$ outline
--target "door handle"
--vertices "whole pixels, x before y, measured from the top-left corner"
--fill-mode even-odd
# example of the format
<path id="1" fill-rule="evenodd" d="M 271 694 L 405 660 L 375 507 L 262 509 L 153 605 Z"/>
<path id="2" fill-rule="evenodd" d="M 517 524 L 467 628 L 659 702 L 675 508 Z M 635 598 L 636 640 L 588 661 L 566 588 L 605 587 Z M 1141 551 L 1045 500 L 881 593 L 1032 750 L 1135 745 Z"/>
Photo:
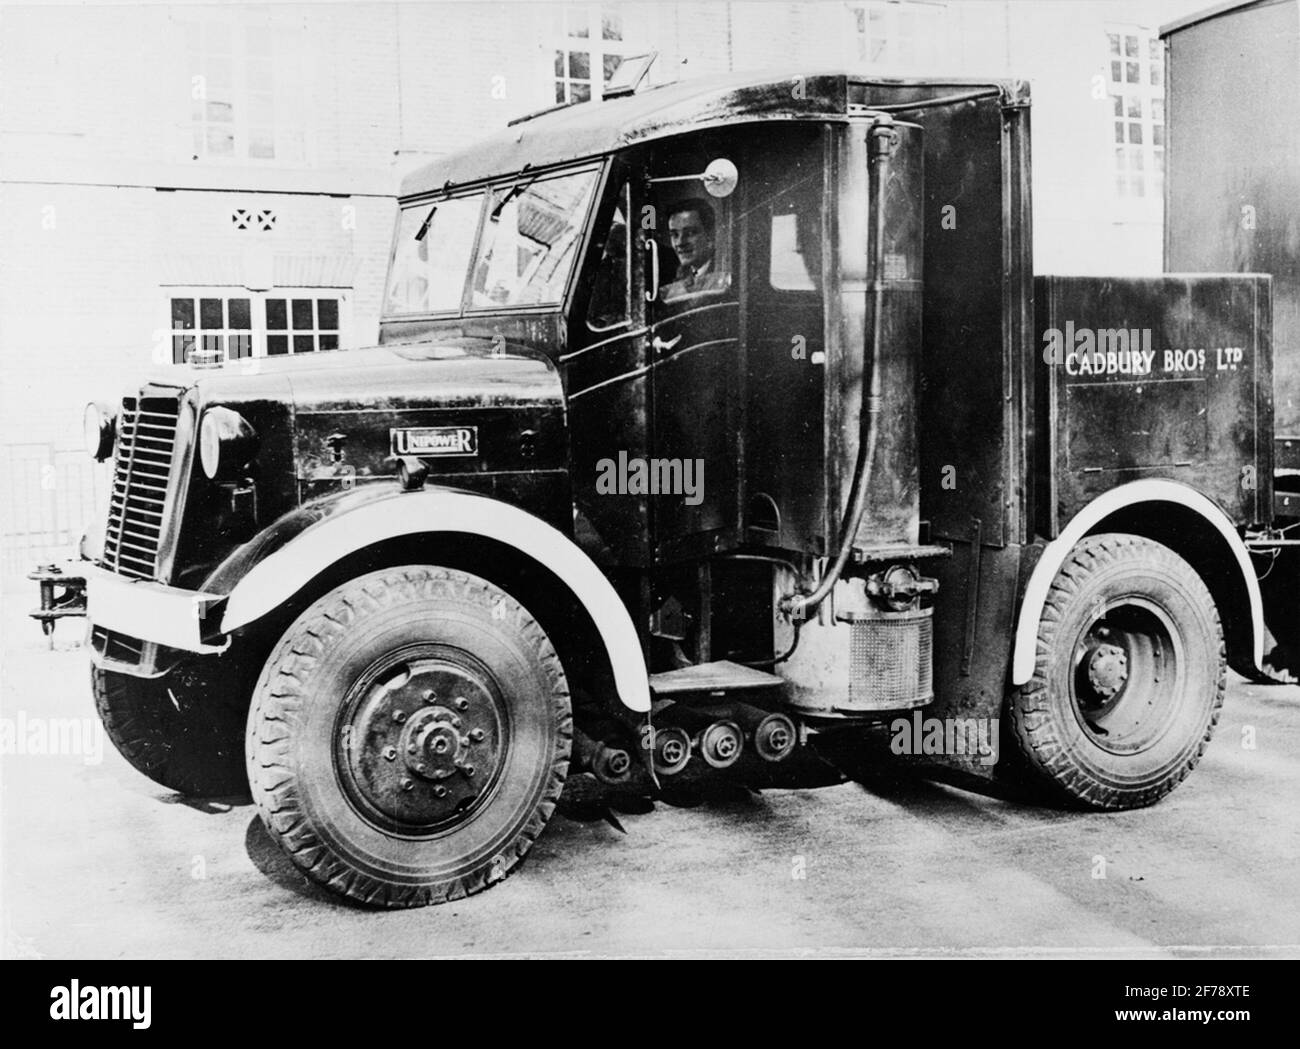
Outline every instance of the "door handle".
<path id="1" fill-rule="evenodd" d="M 659 291 L 660 273 L 659 253 L 657 243 L 652 235 L 646 239 L 645 246 L 650 255 L 651 271 L 651 278 L 650 285 L 644 292 L 645 302 L 654 302 L 658 296 Z"/>
<path id="2" fill-rule="evenodd" d="M 682 334 L 679 334 L 671 340 L 666 341 L 655 335 L 652 340 L 652 346 L 654 350 L 660 353 L 672 350 L 682 339 Z"/>

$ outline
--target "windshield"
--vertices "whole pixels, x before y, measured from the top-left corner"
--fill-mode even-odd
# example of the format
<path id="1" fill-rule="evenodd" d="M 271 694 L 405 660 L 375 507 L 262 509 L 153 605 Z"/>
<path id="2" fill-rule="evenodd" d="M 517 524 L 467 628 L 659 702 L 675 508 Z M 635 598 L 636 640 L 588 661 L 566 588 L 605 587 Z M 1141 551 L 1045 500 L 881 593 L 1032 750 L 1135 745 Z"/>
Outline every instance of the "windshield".
<path id="1" fill-rule="evenodd" d="M 472 309 L 560 304 L 579 244 L 597 172 L 588 171 L 498 188 L 493 192 L 474 271 Z"/>
<path id="2" fill-rule="evenodd" d="M 385 312 L 389 314 L 418 314 L 460 311 L 484 194 L 479 194 L 418 205 L 403 210 L 391 267 Z"/>

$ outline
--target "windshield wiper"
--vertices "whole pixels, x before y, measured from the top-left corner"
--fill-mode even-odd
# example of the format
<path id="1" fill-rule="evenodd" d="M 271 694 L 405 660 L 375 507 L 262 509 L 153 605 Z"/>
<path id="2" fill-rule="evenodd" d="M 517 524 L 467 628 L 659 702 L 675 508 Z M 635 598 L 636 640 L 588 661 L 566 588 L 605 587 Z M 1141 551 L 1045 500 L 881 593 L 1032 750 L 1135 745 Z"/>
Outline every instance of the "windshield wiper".
<path id="1" fill-rule="evenodd" d="M 535 175 L 525 183 L 516 183 L 494 207 L 489 217 L 493 221 L 498 221 L 504 209 L 513 199 L 529 189 L 537 180 L 540 175 Z"/>
<path id="2" fill-rule="evenodd" d="M 432 207 L 427 217 L 417 231 L 414 239 L 421 242 L 426 236 L 435 215 L 439 207 L 435 203 Z"/>

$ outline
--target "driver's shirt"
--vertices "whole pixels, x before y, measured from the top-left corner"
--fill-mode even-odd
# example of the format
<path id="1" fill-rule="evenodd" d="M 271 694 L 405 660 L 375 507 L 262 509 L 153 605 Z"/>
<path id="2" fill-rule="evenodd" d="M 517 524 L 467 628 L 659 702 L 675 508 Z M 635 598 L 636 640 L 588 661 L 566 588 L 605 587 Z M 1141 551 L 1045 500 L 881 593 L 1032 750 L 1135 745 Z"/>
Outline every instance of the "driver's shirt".
<path id="1" fill-rule="evenodd" d="M 712 268 L 713 259 L 709 259 L 693 271 L 688 267 L 683 267 L 684 275 L 677 280 L 670 283 L 663 288 L 660 297 L 665 302 L 691 294 L 705 292 L 725 290 L 726 286 L 725 275 L 719 273 Z"/>

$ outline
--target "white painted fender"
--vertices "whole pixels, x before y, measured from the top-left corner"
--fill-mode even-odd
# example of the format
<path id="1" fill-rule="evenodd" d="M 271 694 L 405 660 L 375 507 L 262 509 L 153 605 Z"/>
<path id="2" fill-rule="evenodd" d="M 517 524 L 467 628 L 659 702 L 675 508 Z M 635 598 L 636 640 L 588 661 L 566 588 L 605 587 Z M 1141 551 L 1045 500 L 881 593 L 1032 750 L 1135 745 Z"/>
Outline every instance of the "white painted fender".
<path id="1" fill-rule="evenodd" d="M 1077 543 L 1102 520 L 1119 510 L 1142 503 L 1159 502 L 1175 503 L 1193 510 L 1218 531 L 1232 550 L 1249 598 L 1253 645 L 1253 661 L 1256 668 L 1262 664 L 1264 644 L 1263 604 L 1258 582 L 1247 550 L 1232 522 L 1216 504 L 1200 493 L 1177 482 L 1161 479 L 1143 479 L 1119 486 L 1100 495 L 1076 514 L 1055 540 L 1048 544 L 1033 571 L 1022 599 L 1015 640 L 1012 671 L 1013 685 L 1027 684 L 1032 677 L 1035 663 L 1037 630 L 1050 586 L 1061 566 Z"/>
<path id="2" fill-rule="evenodd" d="M 641 713 L 650 709 L 650 688 L 639 637 L 629 614 L 610 582 L 584 552 L 562 533 L 531 514 L 504 503 L 479 496 L 435 490 L 408 493 L 367 504 L 312 525 L 248 572 L 229 594 L 222 621 L 222 631 L 231 631 L 265 616 L 325 568 L 354 551 L 377 542 L 406 535 L 445 532 L 468 533 L 496 539 L 538 561 L 566 583 L 588 611 L 607 650 L 620 700 L 630 709 Z"/>

